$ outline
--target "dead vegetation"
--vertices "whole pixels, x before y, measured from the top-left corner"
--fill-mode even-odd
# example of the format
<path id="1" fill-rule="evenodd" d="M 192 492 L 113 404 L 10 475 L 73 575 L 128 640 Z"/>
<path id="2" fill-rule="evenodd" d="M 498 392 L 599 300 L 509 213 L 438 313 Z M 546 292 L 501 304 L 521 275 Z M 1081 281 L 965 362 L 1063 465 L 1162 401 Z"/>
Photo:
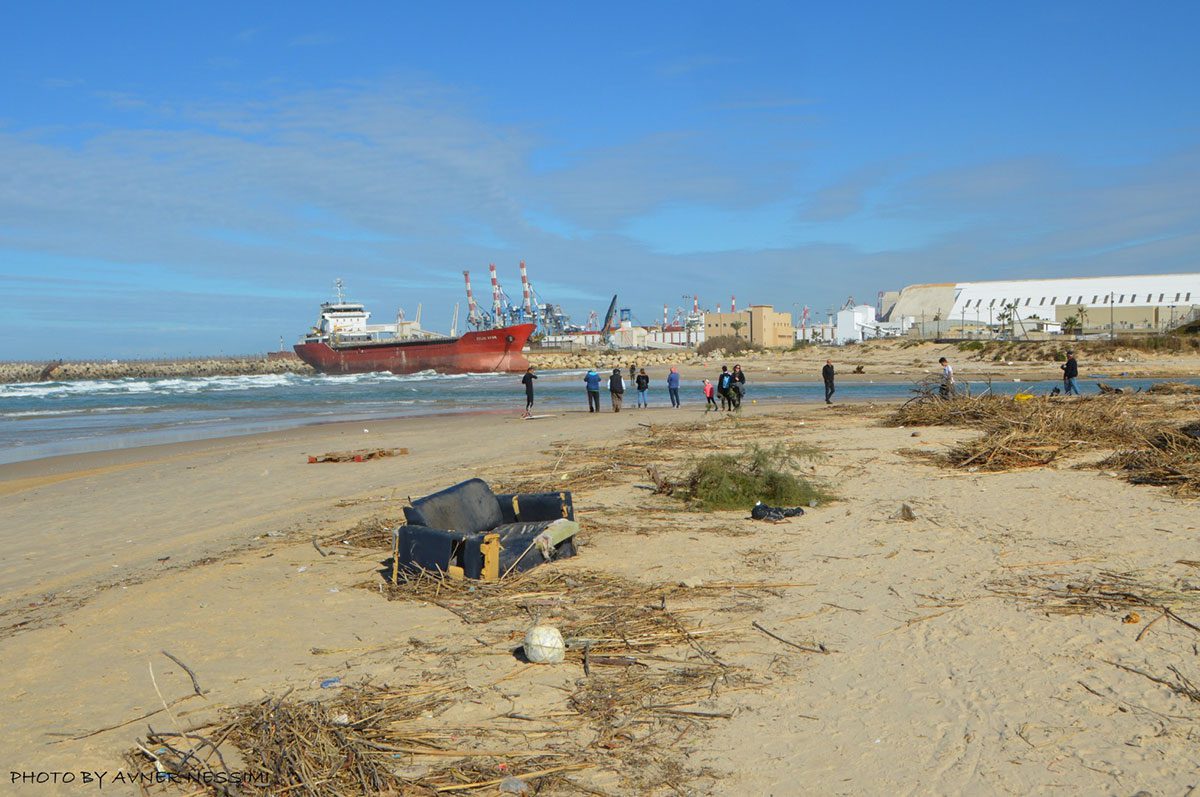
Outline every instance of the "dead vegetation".
<path id="1" fill-rule="evenodd" d="M 1096 466 L 1120 472 L 1130 483 L 1166 486 L 1179 495 L 1200 495 L 1200 436 L 1194 433 L 1194 424 L 1181 423 L 1195 411 L 1185 402 L 1173 402 L 1138 393 L 1068 398 L 991 395 L 945 399 L 927 393 L 896 410 L 885 423 L 895 426 L 959 426 L 981 430 L 982 434 L 952 446 L 937 459 L 949 467 L 995 472 L 1047 465 L 1068 454 L 1092 451 L 1114 452 Z"/>
<path id="2" fill-rule="evenodd" d="M 494 583 L 457 581 L 432 573 L 411 574 L 397 586 L 385 585 L 389 599 L 434 603 L 517 649 L 520 641 L 511 628 L 552 621 L 568 641 L 567 667 L 579 674 L 562 697 L 541 701 L 527 713 L 517 711 L 499 684 L 524 671 L 515 661 L 493 682 L 474 687 L 445 673 L 424 672 L 407 686 L 366 683 L 342 687 L 325 699 L 297 700 L 286 694 L 228 710 L 216 724 L 183 732 L 150 731 L 128 758 L 140 770 L 174 773 L 179 785 L 205 784 L 209 794 L 233 794 L 221 785 L 240 770 L 262 779 L 240 783 L 240 794 L 302 793 L 320 796 L 377 793 L 416 795 L 493 790 L 508 777 L 527 782 L 538 793 L 599 793 L 574 773 L 596 769 L 621 782 L 621 794 L 693 788 L 711 775 L 688 767 L 680 742 L 704 732 L 705 724 L 733 716 L 718 704 L 725 692 L 765 685 L 766 679 L 722 658 L 721 648 L 748 632 L 752 623 L 738 616 L 759 607 L 750 598 L 773 595 L 800 584 L 711 582 L 691 588 L 675 584 L 643 584 L 605 574 L 546 566 Z M 455 724 L 456 710 L 466 703 L 498 706 L 492 719 L 466 727 Z M 794 645 L 801 653 L 826 653 L 824 645 Z M 466 656 L 465 650 L 444 650 L 444 660 Z"/>

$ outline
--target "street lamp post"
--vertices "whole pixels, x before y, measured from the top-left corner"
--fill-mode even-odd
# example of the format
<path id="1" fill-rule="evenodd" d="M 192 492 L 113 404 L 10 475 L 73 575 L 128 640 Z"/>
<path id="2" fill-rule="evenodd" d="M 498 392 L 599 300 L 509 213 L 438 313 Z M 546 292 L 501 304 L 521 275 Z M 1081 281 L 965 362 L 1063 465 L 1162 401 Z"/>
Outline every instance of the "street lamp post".
<path id="1" fill-rule="evenodd" d="M 1109 296 L 1110 312 L 1110 341 L 1115 339 L 1115 306 L 1114 302 L 1115 294 L 1111 291 Z"/>

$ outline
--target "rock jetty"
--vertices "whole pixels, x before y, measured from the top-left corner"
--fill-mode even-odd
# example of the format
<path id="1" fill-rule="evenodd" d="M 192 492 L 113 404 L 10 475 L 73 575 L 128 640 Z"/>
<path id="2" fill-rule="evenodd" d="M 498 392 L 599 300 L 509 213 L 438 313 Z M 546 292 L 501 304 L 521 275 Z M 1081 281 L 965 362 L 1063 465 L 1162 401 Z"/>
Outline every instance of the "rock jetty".
<path id="1" fill-rule="evenodd" d="M 0 383 L 51 381 L 69 381 L 99 379 L 194 377 L 203 376 L 227 376 L 288 373 L 309 374 L 316 373 L 311 367 L 294 357 L 269 357 L 265 355 L 234 357 L 218 357 L 202 359 L 145 361 L 135 360 L 0 363 Z"/>
<path id="2" fill-rule="evenodd" d="M 294 373 L 312 375 L 316 371 L 294 356 L 285 356 L 275 353 L 270 355 L 174 360 L 141 360 L 18 362 L 0 363 L 0 383 L 135 378 L 170 378 Z M 706 364 L 712 358 L 703 358 L 688 350 L 533 352 L 528 354 L 529 361 L 540 370 L 572 370 L 594 368 L 624 368 L 634 362 L 639 367 Z"/>

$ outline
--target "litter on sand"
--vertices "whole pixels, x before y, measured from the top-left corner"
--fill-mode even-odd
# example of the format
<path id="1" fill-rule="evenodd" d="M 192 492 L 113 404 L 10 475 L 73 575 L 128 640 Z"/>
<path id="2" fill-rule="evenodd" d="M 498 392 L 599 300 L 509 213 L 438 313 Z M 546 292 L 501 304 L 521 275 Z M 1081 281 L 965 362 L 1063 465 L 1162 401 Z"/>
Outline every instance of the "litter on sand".
<path id="1" fill-rule="evenodd" d="M 362 462 L 370 460 L 407 455 L 409 452 L 407 448 L 393 448 L 389 449 L 363 449 L 346 452 L 330 452 L 319 455 L 308 455 L 308 464 L 348 462 Z"/>

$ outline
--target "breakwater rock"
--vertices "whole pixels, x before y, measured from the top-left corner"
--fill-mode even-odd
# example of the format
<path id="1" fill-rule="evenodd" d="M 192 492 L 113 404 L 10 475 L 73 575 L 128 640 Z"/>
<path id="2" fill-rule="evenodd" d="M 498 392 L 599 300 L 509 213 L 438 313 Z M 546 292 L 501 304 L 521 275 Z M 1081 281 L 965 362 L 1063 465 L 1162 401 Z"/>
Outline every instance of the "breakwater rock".
<path id="1" fill-rule="evenodd" d="M 144 361 L 85 361 L 22 363 L 0 363 L 0 383 L 135 378 L 168 378 L 295 373 L 302 374 L 315 374 L 311 367 L 294 357 L 270 357 L 262 356 L 222 357 L 200 359 Z"/>
<path id="2" fill-rule="evenodd" d="M 632 363 L 639 367 L 663 366 L 692 364 L 699 365 L 706 363 L 706 359 L 689 350 L 628 350 L 630 351 L 554 352 L 530 352 L 527 356 L 531 364 L 540 370 L 577 369 L 599 369 L 626 368 Z"/>

